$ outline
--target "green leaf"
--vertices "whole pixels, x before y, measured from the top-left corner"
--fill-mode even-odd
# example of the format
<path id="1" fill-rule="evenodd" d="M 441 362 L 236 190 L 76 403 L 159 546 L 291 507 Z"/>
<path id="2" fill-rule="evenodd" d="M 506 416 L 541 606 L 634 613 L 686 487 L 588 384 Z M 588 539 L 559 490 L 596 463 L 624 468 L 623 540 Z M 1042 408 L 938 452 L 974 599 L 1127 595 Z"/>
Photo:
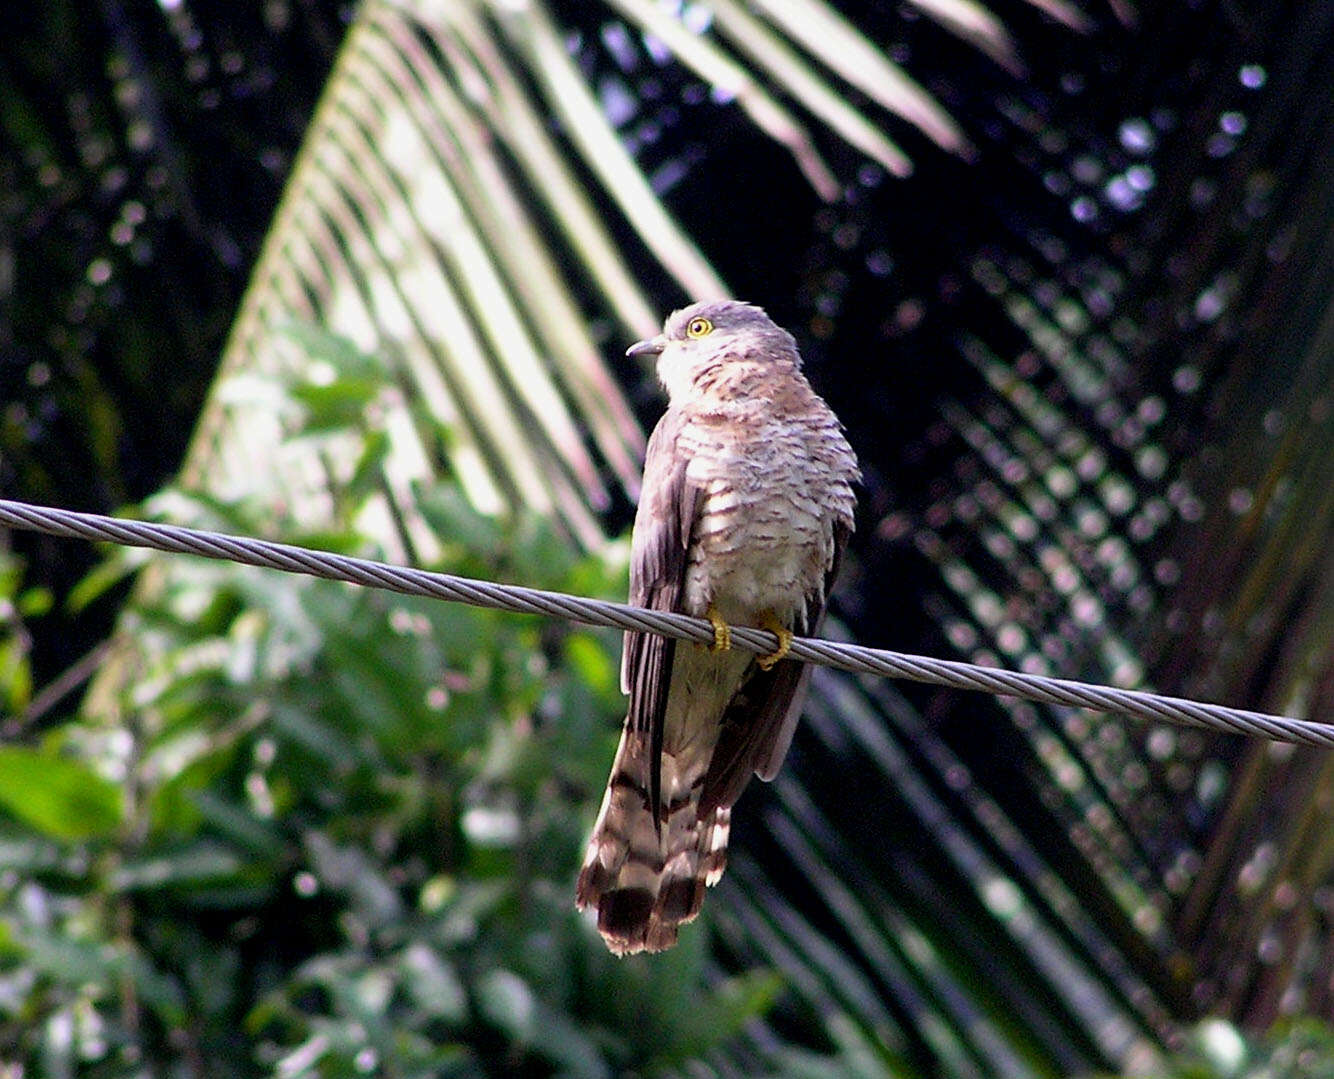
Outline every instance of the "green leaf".
<path id="1" fill-rule="evenodd" d="M 35 586 L 24 590 L 17 598 L 16 606 L 20 614 L 26 618 L 39 617 L 49 612 L 54 604 L 54 594 L 50 588 Z"/>
<path id="2" fill-rule="evenodd" d="M 371 381 L 384 379 L 384 364 L 376 354 L 363 351 L 348 337 L 332 332 L 321 326 L 306 322 L 290 321 L 276 327 L 276 332 L 295 341 L 305 349 L 311 360 L 322 360 L 328 363 L 342 376 Z"/>
<path id="3" fill-rule="evenodd" d="M 461 492 L 453 486 L 437 485 L 418 489 L 415 504 L 417 509 L 442 542 L 456 544 L 466 552 L 488 552 L 497 549 L 502 544 L 503 530 L 497 519 L 478 512 Z"/>
<path id="4" fill-rule="evenodd" d="M 760 968 L 725 980 L 705 999 L 679 1017 L 667 1055 L 676 1061 L 683 1062 L 707 1052 L 741 1030 L 745 1023 L 766 1013 L 773 1005 L 784 985 L 784 979 L 776 972 Z"/>
<path id="5" fill-rule="evenodd" d="M 388 433 L 383 430 L 374 430 L 366 433 L 363 438 L 363 446 L 352 475 L 346 485 L 346 493 L 354 497 L 370 494 L 378 489 L 383 479 L 383 464 L 389 453 L 391 447 Z"/>
<path id="6" fill-rule="evenodd" d="M 20 928 L 11 926 L 11 946 L 22 950 L 28 965 L 45 974 L 56 983 L 72 987 L 100 986 L 109 987 L 129 981 L 141 1000 L 169 1022 L 178 1023 L 183 1019 L 181 992 L 177 981 L 159 970 L 140 953 L 122 944 L 70 938 L 30 926 Z"/>
<path id="7" fill-rule="evenodd" d="M 25 643 L 16 636 L 0 640 L 0 695 L 8 712 L 15 713 L 22 711 L 30 702 L 32 694 L 32 676 Z"/>
<path id="8" fill-rule="evenodd" d="M 121 798 L 117 788 L 80 762 L 44 750 L 18 746 L 0 747 L 0 802 L 14 815 L 48 837 L 71 840 L 111 836 L 121 821 Z"/>
<path id="9" fill-rule="evenodd" d="M 364 417 L 364 410 L 378 392 L 379 384 L 369 380 L 342 378 L 326 385 L 306 384 L 292 387 L 289 394 L 307 409 L 307 415 L 302 427 L 305 432 L 327 431 L 360 426 Z"/>
<path id="10" fill-rule="evenodd" d="M 454 964 L 443 959 L 438 951 L 422 941 L 416 941 L 404 950 L 398 961 L 401 979 L 407 994 L 424 1014 L 454 1025 L 462 1023 L 466 1018 L 468 1005 L 466 992 Z"/>
<path id="11" fill-rule="evenodd" d="M 71 588 L 65 599 L 65 607 L 74 614 L 84 610 L 136 570 L 135 553 L 118 550 L 92 569 Z"/>
<path id="12" fill-rule="evenodd" d="M 234 877 L 241 869 L 241 863 L 236 855 L 212 842 L 196 842 L 184 848 L 126 862 L 113 874 L 112 883 L 117 890 L 130 891 L 151 891 L 169 886 L 189 887 L 216 882 L 220 879 Z"/>
<path id="13" fill-rule="evenodd" d="M 537 1032 L 537 1001 L 530 986 L 519 976 L 505 969 L 495 969 L 487 972 L 480 978 L 476 988 L 477 1005 L 482 1016 L 514 1042 L 527 1045 L 532 1042 Z"/>
<path id="14" fill-rule="evenodd" d="M 0 841 L 0 871 L 16 871 L 31 877 L 40 874 L 67 873 L 80 876 L 86 868 L 78 856 L 70 857 L 65 849 L 46 840 L 33 838 L 15 840 L 6 838 Z"/>
<path id="15" fill-rule="evenodd" d="M 570 634 L 565 643 L 567 661 L 584 682 L 600 696 L 609 698 L 613 694 L 619 699 L 619 668 L 602 642 L 590 632 L 578 631 Z"/>

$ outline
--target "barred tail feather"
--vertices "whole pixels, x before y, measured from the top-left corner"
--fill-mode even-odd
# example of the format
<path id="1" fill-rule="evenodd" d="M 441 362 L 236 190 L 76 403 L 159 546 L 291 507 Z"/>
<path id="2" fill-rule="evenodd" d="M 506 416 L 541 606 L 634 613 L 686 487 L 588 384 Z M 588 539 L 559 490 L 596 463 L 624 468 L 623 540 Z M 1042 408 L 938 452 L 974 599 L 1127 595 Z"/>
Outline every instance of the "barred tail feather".
<path id="1" fill-rule="evenodd" d="M 649 738 L 627 728 L 623 734 L 577 884 L 576 901 L 580 909 L 596 907 L 598 928 L 610 949 L 617 954 L 661 951 L 675 944 L 679 926 L 694 919 L 700 910 L 705 888 L 718 882 L 725 868 L 731 806 L 720 806 L 700 815 L 699 807 L 710 754 L 685 749 L 677 755 L 664 752 L 662 759 L 662 803 L 656 815 L 649 806 Z"/>

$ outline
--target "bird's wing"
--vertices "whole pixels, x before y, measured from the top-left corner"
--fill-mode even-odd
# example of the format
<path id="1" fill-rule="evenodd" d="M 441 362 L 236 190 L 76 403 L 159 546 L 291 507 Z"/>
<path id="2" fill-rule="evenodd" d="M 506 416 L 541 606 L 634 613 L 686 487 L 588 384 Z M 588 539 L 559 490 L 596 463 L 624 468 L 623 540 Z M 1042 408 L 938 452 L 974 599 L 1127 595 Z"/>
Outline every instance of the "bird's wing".
<path id="1" fill-rule="evenodd" d="M 679 443 L 686 416 L 678 410 L 669 409 L 660 420 L 648 442 L 640 503 L 636 517 L 632 540 L 629 603 L 659 610 L 680 611 L 685 582 L 689 548 L 701 491 L 686 480 L 689 455 Z M 629 631 L 625 634 L 621 674 L 622 690 L 629 694 L 628 729 L 649 737 L 649 804 L 659 806 L 661 785 L 660 767 L 665 715 L 676 641 L 654 634 Z"/>
<path id="2" fill-rule="evenodd" d="M 721 730 L 704 784 L 699 813 L 703 814 L 721 806 L 732 806 L 753 773 L 767 781 L 776 776 L 789 747 L 807 695 L 811 666 L 796 660 L 784 659 L 766 671 L 752 664 L 749 675 L 723 713 Z M 851 532 L 850 522 L 840 521 L 834 523 L 832 557 L 820 590 L 806 595 L 806 616 L 792 628 L 796 636 L 809 636 L 818 632 L 829 595 Z"/>

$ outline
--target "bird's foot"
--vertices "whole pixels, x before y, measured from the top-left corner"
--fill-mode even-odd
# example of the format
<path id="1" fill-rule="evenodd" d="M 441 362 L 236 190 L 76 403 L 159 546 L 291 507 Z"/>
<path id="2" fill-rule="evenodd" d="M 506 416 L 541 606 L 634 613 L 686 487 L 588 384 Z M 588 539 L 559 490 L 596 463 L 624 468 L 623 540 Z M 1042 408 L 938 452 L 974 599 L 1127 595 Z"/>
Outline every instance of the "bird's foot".
<path id="1" fill-rule="evenodd" d="M 772 612 L 764 612 L 759 621 L 760 627 L 774 633 L 778 639 L 779 645 L 775 652 L 758 657 L 756 661 L 759 667 L 768 672 L 776 663 L 788 656 L 794 635 L 791 630 L 784 626 Z"/>
<path id="2" fill-rule="evenodd" d="M 731 647 L 731 637 L 730 628 L 712 602 L 707 608 L 706 615 L 713 627 L 714 637 L 712 644 L 705 646 L 712 652 L 729 651 Z"/>

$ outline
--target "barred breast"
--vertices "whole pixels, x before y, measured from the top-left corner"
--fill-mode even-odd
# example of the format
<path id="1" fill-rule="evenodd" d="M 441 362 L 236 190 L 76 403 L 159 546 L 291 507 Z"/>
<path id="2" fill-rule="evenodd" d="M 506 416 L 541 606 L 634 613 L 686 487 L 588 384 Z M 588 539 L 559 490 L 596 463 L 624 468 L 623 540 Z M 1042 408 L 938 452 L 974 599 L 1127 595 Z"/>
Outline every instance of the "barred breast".
<path id="1" fill-rule="evenodd" d="M 825 576 L 835 556 L 834 523 L 851 524 L 854 502 L 851 483 L 856 474 L 855 460 L 830 410 L 811 392 L 805 415 L 785 414 L 761 424 L 731 424 L 727 437 L 717 438 L 716 424 L 702 423 L 692 433 L 694 444 L 689 476 L 704 492 L 695 529 L 685 588 L 687 610 L 702 615 L 711 602 L 728 623 L 754 624 L 760 612 L 769 612 L 788 626 L 804 623 L 807 603 L 813 598 L 822 603 Z"/>

